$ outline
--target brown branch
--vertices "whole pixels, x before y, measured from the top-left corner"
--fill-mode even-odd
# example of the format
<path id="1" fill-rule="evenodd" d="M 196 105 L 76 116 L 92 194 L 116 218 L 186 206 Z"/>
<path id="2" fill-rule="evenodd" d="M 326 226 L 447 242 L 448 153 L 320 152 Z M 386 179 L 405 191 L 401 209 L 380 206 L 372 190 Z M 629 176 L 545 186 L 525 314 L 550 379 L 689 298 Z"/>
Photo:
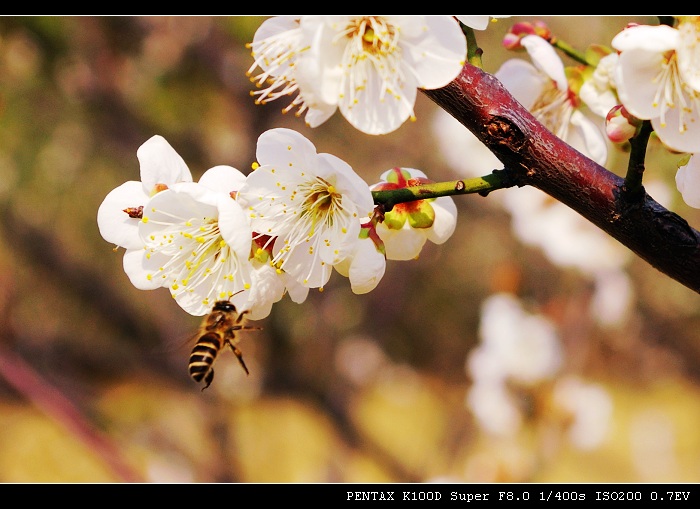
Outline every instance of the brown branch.
<path id="1" fill-rule="evenodd" d="M 558 138 L 537 121 L 505 88 L 495 77 L 467 63 L 458 77 L 444 88 L 423 91 L 428 97 L 462 123 L 499 158 L 518 186 L 530 185 L 539 189 L 573 209 L 627 247 L 660 271 L 700 294 L 700 233 L 688 225 L 686 220 L 661 206 L 644 191 L 631 195 L 622 192 L 624 180 L 581 154 Z"/>

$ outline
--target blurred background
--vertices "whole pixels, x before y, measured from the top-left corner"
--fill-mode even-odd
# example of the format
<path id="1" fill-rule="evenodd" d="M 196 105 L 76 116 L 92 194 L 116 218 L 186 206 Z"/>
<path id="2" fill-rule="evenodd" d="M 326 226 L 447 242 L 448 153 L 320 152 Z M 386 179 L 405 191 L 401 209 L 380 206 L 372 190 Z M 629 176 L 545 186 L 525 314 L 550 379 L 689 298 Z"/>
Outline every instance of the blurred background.
<path id="1" fill-rule="evenodd" d="M 617 482 L 697 482 L 700 478 L 700 295 L 659 273 L 624 247 L 536 190 L 523 188 L 454 198 L 460 212 L 454 236 L 443 245 L 427 244 L 417 261 L 388 263 L 385 277 L 372 293 L 354 296 L 347 279 L 335 273 L 323 292 L 312 291 L 303 305 L 284 298 L 266 319 L 254 323 L 264 330 L 242 334 L 241 347 L 251 373 L 247 377 L 229 350 L 220 354 L 213 385 L 203 393 L 187 372 L 191 336 L 202 319 L 182 312 L 166 290 L 136 291 L 122 270 L 122 253 L 101 238 L 95 221 L 98 207 L 109 191 L 128 180 L 140 180 L 136 149 L 154 134 L 161 134 L 186 161 L 196 181 L 211 166 L 225 164 L 249 172 L 258 135 L 272 127 L 291 127 L 308 137 L 318 149 L 346 160 L 370 185 L 391 166 L 419 168 L 436 181 L 491 172 L 497 161 L 480 164 L 470 133 L 419 92 L 416 107 L 417 121 L 375 138 L 352 129 L 339 113 L 317 129 L 307 128 L 302 119 L 281 112 L 287 101 L 255 106 L 246 72 L 254 61 L 245 46 L 265 17 L 0 17 L 0 411 L 0 482 Z M 494 73 L 507 58 L 528 58 L 500 48 L 502 36 L 515 21 L 542 19 L 560 37 L 581 50 L 592 43 L 607 44 L 630 21 L 656 25 L 656 17 L 516 17 L 500 20 L 478 34 L 486 70 Z M 684 205 L 674 183 L 677 157 L 651 143 L 644 185 L 655 199 L 700 228 L 700 212 Z M 608 169 L 624 176 L 627 158 L 624 147 L 611 147 Z"/>

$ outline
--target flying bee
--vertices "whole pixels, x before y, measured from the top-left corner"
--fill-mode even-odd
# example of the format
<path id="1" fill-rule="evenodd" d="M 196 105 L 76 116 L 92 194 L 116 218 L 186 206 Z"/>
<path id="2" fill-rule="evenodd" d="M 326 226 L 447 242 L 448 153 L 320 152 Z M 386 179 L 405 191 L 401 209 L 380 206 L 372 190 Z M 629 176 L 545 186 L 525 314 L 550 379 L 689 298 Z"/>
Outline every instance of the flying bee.
<path id="1" fill-rule="evenodd" d="M 233 303 L 228 300 L 220 300 L 215 303 L 211 311 L 203 320 L 197 332 L 198 338 L 189 357 L 189 373 L 194 381 L 199 382 L 203 380 L 205 384 L 202 390 L 210 386 L 214 377 L 213 365 L 219 352 L 225 345 L 229 346 L 238 359 L 245 372 L 249 374 L 240 350 L 237 346 L 238 340 L 234 333 L 239 330 L 261 330 L 260 327 L 245 326 L 244 318 L 248 311 L 238 312 Z"/>

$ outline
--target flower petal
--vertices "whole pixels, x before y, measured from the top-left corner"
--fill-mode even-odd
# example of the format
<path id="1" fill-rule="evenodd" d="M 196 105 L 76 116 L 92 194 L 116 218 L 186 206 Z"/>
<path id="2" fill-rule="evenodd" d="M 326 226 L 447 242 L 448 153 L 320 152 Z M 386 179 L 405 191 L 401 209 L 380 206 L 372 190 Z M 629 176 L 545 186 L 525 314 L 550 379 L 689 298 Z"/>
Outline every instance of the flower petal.
<path id="1" fill-rule="evenodd" d="M 602 117 L 605 117 L 611 109 L 619 104 L 614 79 L 615 69 L 619 59 L 619 54 L 615 53 L 611 53 L 603 57 L 599 62 L 592 76 L 583 83 L 579 91 L 580 97 L 593 112 Z"/>
<path id="2" fill-rule="evenodd" d="M 192 182 L 191 172 L 182 158 L 162 136 L 154 135 L 137 149 L 137 156 L 140 163 L 140 170 L 141 178 L 147 194 L 152 194 L 157 184 L 165 184 L 169 186 L 177 182 Z"/>
<path id="3" fill-rule="evenodd" d="M 261 166 L 267 166 L 278 167 L 286 172 L 291 171 L 315 171 L 317 156 L 316 148 L 311 141 L 296 131 L 284 128 L 275 128 L 264 132 L 259 137 L 257 142 L 256 159 Z M 256 175 L 254 171 L 249 177 Z"/>
<path id="4" fill-rule="evenodd" d="M 371 239 L 364 239 L 358 242 L 356 251 L 345 267 L 337 268 L 340 274 L 346 275 L 349 279 L 353 293 L 358 294 L 364 294 L 373 290 L 380 282 L 385 272 L 386 266 L 386 257 L 378 251 L 374 243 Z"/>
<path id="5" fill-rule="evenodd" d="M 578 150 L 596 162 L 601 165 L 606 165 L 608 150 L 606 137 L 603 133 L 602 127 L 589 119 L 580 111 L 577 110 L 572 113 L 569 123 L 577 129 L 570 130 L 566 141 Z"/>
<path id="6" fill-rule="evenodd" d="M 697 16 L 692 16 L 687 18 L 681 16 L 681 22 L 678 27 L 679 37 L 679 42 L 677 50 L 678 67 L 683 80 L 693 89 L 700 92 L 700 43 L 700 26 Z"/>
<path id="7" fill-rule="evenodd" d="M 521 38 L 521 44 L 527 51 L 534 65 L 553 80 L 557 83 L 558 90 L 567 90 L 568 84 L 562 60 L 550 43 L 541 37 L 536 35 L 529 35 Z"/>
<path id="8" fill-rule="evenodd" d="M 212 190 L 219 192 L 229 193 L 233 191 L 238 191 L 245 181 L 246 177 L 242 172 L 230 166 L 220 165 L 211 168 L 202 175 L 198 181 L 198 183 Z"/>
<path id="9" fill-rule="evenodd" d="M 419 230 L 416 230 L 406 225 L 402 230 L 391 230 L 385 227 L 380 222 L 376 229 L 378 235 L 384 243 L 386 252 L 386 258 L 389 260 L 409 260 L 416 259 L 420 253 L 427 239 L 426 235 Z"/>
<path id="10" fill-rule="evenodd" d="M 276 269 L 268 264 L 262 264 L 255 268 L 254 281 L 251 291 L 247 293 L 248 300 L 244 308 L 250 310 L 249 318 L 253 320 L 258 320 L 266 317 L 270 314 L 273 304 L 281 300 L 285 292 L 284 279 L 278 274 Z"/>
<path id="11" fill-rule="evenodd" d="M 129 216 L 124 210 L 131 207 L 135 208 L 144 205 L 149 198 L 145 193 L 141 182 L 129 181 L 112 190 L 105 198 L 98 209 L 97 218 L 98 227 L 101 235 L 107 241 L 128 249 L 135 249 L 142 248 L 144 244 L 138 234 L 138 225 L 141 220 Z"/>
<path id="12" fill-rule="evenodd" d="M 250 255 L 252 239 L 252 230 L 250 226 L 246 215 L 239 203 L 227 196 L 221 195 L 217 206 L 218 210 L 218 225 L 222 238 L 237 255 L 240 259 L 247 259 Z"/>
<path id="13" fill-rule="evenodd" d="M 132 284 L 138 289 L 143 290 L 151 290 L 162 287 L 168 282 L 163 278 L 153 276 L 158 270 L 161 265 L 167 261 L 167 257 L 156 255 L 147 258 L 145 250 L 141 249 L 130 249 L 125 252 L 123 259 L 123 267 Z"/>
<path id="14" fill-rule="evenodd" d="M 309 291 L 309 287 L 305 286 L 298 282 L 294 279 L 290 277 L 284 277 L 287 274 L 282 274 L 285 280 L 285 284 L 288 294 L 290 298 L 294 303 L 301 304 L 307 299 Z"/>
<path id="15" fill-rule="evenodd" d="M 439 197 L 431 204 L 434 210 L 435 216 L 433 227 L 427 230 L 426 233 L 428 240 L 436 244 L 442 244 L 450 238 L 456 229 L 457 217 L 457 209 L 456 205 L 451 197 Z"/>
<path id="16" fill-rule="evenodd" d="M 485 30 L 488 26 L 491 16 L 479 15 L 456 15 L 455 17 L 461 22 L 466 25 L 473 29 L 478 30 Z"/>
<path id="17" fill-rule="evenodd" d="M 666 111 L 663 124 L 660 117 L 651 118 L 651 122 L 655 132 L 663 143 L 671 149 L 681 152 L 695 153 L 700 152 L 700 106 L 696 99 L 692 117 L 688 118 L 688 113 L 684 111 L 679 107 L 675 107 Z M 688 95 L 684 94 L 687 100 Z M 684 115 L 683 120 L 680 115 Z"/>
<path id="18" fill-rule="evenodd" d="M 373 68 L 373 62 L 365 60 L 355 65 L 353 72 L 366 77 L 360 99 L 358 92 L 352 88 L 355 86 L 351 80 L 345 80 L 346 87 L 341 90 L 341 98 L 338 105 L 343 116 L 357 129 L 367 134 L 375 135 L 386 134 L 392 132 L 402 125 L 413 113 L 413 108 L 417 94 L 418 82 L 411 76 L 407 76 L 405 81 L 396 84 L 397 88 L 387 93 L 386 83 Z"/>
<path id="19" fill-rule="evenodd" d="M 362 218 L 370 216 L 374 208 L 374 201 L 368 184 L 354 171 L 350 165 L 341 159 L 331 154 L 321 153 L 317 155 L 319 161 L 318 168 L 319 176 L 333 175 L 335 180 L 334 184 L 337 189 L 344 197 L 348 197 L 348 201 L 355 207 L 358 214 Z"/>
<path id="20" fill-rule="evenodd" d="M 503 63 L 495 75 L 514 97 L 527 108 L 530 109 L 535 103 L 539 97 L 543 89 L 547 84 L 547 78 L 541 73 L 530 63 L 522 59 L 510 59 Z"/>
<path id="21" fill-rule="evenodd" d="M 404 65 L 415 73 L 418 88 L 433 89 L 445 86 L 458 76 L 466 60 L 466 39 L 461 29 L 452 16 L 413 16 L 402 22 L 402 44 Z M 395 17 L 389 15 L 387 18 L 391 23 Z"/>
<path id="22" fill-rule="evenodd" d="M 675 177 L 676 184 L 678 189 L 681 193 L 686 204 L 695 208 L 700 208 L 700 156 L 693 155 L 687 164 L 679 168 Z"/>
<path id="23" fill-rule="evenodd" d="M 620 54 L 615 73 L 615 79 L 620 100 L 629 113 L 640 119 L 649 119 L 659 115 L 659 108 L 656 104 L 656 97 L 659 88 L 658 75 L 665 61 L 663 53 L 646 51 L 642 49 L 630 49 Z"/>
<path id="24" fill-rule="evenodd" d="M 476 15 L 471 16 L 467 15 L 456 15 L 455 17 L 462 23 L 468 26 L 473 29 L 478 30 L 485 30 L 488 26 L 492 18 L 493 18 L 495 22 L 497 18 L 507 18 L 511 15 L 494 15 L 490 16 Z"/>
<path id="25" fill-rule="evenodd" d="M 611 42 L 612 47 L 621 52 L 625 52 L 633 49 L 637 49 L 650 52 L 663 53 L 667 51 L 677 49 L 679 42 L 679 31 L 666 25 L 651 26 L 649 25 L 638 25 L 623 30 L 614 37 Z"/>

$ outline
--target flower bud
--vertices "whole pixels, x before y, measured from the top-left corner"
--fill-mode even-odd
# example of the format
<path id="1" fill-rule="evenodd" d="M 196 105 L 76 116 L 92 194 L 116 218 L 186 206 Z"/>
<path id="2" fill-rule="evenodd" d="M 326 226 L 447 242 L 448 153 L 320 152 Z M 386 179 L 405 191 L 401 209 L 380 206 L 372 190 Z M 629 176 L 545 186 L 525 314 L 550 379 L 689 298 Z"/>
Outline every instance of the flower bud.
<path id="1" fill-rule="evenodd" d="M 502 43 L 503 47 L 509 50 L 521 50 L 523 48 L 520 42 L 522 38 L 528 35 L 537 35 L 549 41 L 552 37 L 552 33 L 545 23 L 541 21 L 537 21 L 533 22 L 521 22 L 515 23 L 504 37 Z"/>
<path id="2" fill-rule="evenodd" d="M 617 105 L 608 112 L 606 119 L 606 133 L 611 142 L 618 143 L 622 143 L 636 136 L 642 124 L 643 121 L 633 116 L 625 109 L 623 105 Z"/>

